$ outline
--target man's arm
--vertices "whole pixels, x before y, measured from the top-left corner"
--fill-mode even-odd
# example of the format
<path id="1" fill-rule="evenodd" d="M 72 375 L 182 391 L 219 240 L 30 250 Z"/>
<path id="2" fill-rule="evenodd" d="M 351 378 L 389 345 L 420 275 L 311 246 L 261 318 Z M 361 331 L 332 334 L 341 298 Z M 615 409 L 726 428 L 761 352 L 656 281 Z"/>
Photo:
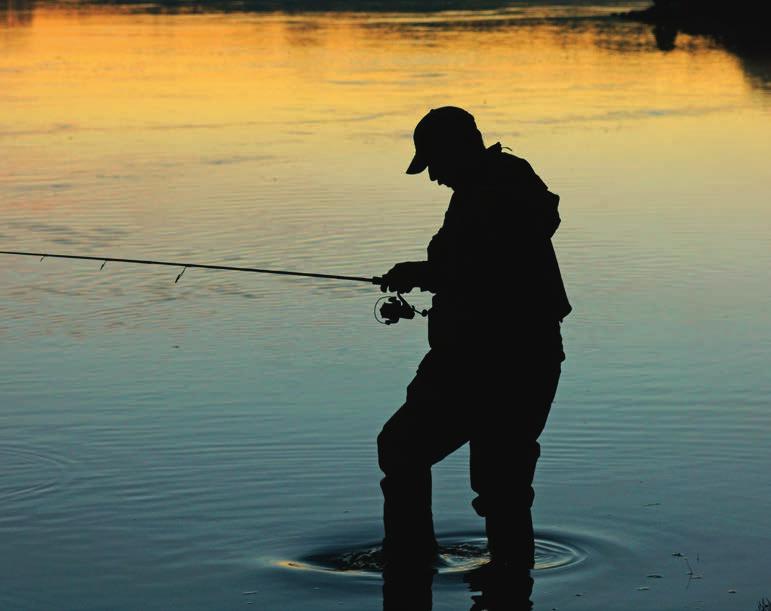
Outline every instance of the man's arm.
<path id="1" fill-rule="evenodd" d="M 410 291 L 414 288 L 419 288 L 423 291 L 437 292 L 442 282 L 443 271 L 445 271 L 449 245 L 447 241 L 446 231 L 443 225 L 432 238 L 427 248 L 427 261 L 417 261 L 405 262 L 397 264 L 383 276 L 383 281 L 381 285 L 381 291 L 387 291 L 405 293 Z"/>

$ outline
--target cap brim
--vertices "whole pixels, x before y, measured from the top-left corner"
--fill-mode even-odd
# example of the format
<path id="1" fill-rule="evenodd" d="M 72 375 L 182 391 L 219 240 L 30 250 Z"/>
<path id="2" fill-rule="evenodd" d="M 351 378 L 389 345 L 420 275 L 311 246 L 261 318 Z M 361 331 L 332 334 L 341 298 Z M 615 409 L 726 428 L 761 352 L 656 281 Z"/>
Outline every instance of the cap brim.
<path id="1" fill-rule="evenodd" d="M 407 174 L 418 174 L 424 171 L 428 167 L 428 162 L 426 161 L 416 153 L 406 171 Z"/>

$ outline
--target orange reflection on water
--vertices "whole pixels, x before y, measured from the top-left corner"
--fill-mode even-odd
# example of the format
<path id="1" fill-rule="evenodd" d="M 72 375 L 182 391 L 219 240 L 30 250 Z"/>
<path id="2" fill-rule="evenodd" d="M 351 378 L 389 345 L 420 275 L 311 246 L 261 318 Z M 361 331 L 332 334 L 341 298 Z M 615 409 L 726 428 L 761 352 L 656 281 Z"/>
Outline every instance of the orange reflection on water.
<path id="1" fill-rule="evenodd" d="M 548 19 L 548 7 L 535 14 L 507 11 L 424 14 L 143 14 L 124 9 L 42 7 L 0 29 L 0 143 L 12 161 L 0 171 L 0 190 L 9 206 L 35 210 L 82 210 L 108 200 L 148 227 L 185 212 L 203 224 L 212 222 L 205 212 L 211 204 L 239 206 L 273 196 L 279 184 L 281 206 L 298 206 L 322 192 L 335 192 L 322 205 L 351 213 L 363 201 L 388 200 L 388 208 L 405 213 L 421 198 L 443 199 L 421 182 L 403 183 L 402 171 L 410 155 L 412 125 L 430 107 L 453 103 L 472 109 L 489 141 L 501 140 L 529 158 L 558 184 L 582 186 L 623 174 L 629 190 L 638 190 L 651 175 L 666 182 L 707 171 L 693 164 L 723 162 L 717 156 L 739 133 L 749 157 L 735 171 L 747 173 L 767 149 L 768 133 L 757 121 L 767 110 L 767 100 L 750 86 L 737 58 L 701 39 L 680 36 L 675 51 L 660 52 L 648 26 L 600 19 Z M 682 168 L 677 177 L 666 175 L 675 166 Z"/>
<path id="2" fill-rule="evenodd" d="M 300 16 L 231 14 L 221 15 L 139 15 L 93 10 L 74 12 L 38 8 L 30 25 L 6 32 L 0 65 L 5 83 L 2 107 L 5 123 L 30 131 L 69 125 L 87 129 L 248 124 L 266 125 L 277 136 L 290 125 L 296 128 L 310 122 L 344 122 L 378 114 L 382 128 L 404 130 L 404 116 L 412 116 L 428 105 L 450 101 L 488 110 L 497 120 L 515 115 L 517 123 L 610 120 L 684 108 L 717 106 L 731 102 L 748 87 L 734 57 L 694 39 L 681 40 L 682 51 L 659 53 L 647 28 L 639 25 L 578 22 L 568 29 L 559 24 L 521 24 L 514 20 L 484 20 L 484 29 L 465 26 L 463 16 L 382 16 L 345 14 Z"/>

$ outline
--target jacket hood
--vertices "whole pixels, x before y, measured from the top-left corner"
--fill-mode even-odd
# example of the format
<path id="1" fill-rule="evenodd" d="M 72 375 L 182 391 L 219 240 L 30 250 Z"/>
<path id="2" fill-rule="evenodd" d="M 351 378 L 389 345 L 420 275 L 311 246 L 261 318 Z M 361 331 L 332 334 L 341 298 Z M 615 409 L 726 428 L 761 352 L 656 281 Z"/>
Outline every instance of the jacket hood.
<path id="1" fill-rule="evenodd" d="M 556 233 L 561 221 L 558 211 L 560 196 L 549 191 L 547 186 L 535 172 L 529 162 L 512 154 L 503 152 L 501 143 L 496 143 L 486 149 L 488 153 L 495 161 L 493 164 L 495 173 L 511 185 L 516 209 L 515 215 L 517 221 L 523 223 L 542 236 L 550 238 Z"/>

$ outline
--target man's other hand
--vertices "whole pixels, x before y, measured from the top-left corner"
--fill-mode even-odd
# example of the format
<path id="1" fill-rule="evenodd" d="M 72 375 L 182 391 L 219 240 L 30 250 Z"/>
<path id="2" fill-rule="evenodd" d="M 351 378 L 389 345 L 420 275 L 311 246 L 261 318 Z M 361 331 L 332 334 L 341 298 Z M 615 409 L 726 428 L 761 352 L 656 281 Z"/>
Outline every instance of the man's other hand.
<path id="1" fill-rule="evenodd" d="M 405 262 L 394 265 L 386 274 L 382 276 L 381 291 L 386 292 L 408 293 L 414 288 L 420 286 L 426 263 L 422 261 L 416 262 Z"/>

